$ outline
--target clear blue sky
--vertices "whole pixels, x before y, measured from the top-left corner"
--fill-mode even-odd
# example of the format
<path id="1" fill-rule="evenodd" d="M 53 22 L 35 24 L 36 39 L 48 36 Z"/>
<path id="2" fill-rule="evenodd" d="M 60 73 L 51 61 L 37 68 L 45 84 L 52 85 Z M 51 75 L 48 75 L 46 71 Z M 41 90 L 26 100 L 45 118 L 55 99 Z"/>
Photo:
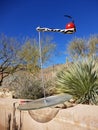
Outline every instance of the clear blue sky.
<path id="1" fill-rule="evenodd" d="M 9 36 L 15 37 L 24 36 L 37 37 L 38 35 L 36 31 L 36 28 L 37 26 L 54 28 L 61 28 L 61 29 L 65 28 L 65 24 L 69 21 L 67 17 L 66 19 L 63 14 L 67 14 L 73 16 L 76 25 L 77 31 L 75 34 L 71 35 L 66 35 L 58 33 L 48 33 L 48 35 L 53 36 L 59 50 L 65 51 L 66 47 L 67 46 L 69 41 L 73 39 L 75 37 L 87 37 L 91 35 L 92 34 L 98 34 L 98 0 L 0 0 L 0 33 L 3 33 Z M 61 63 L 65 62 L 65 56 L 63 55 L 56 59 L 55 60 L 56 63 L 63 62 Z"/>

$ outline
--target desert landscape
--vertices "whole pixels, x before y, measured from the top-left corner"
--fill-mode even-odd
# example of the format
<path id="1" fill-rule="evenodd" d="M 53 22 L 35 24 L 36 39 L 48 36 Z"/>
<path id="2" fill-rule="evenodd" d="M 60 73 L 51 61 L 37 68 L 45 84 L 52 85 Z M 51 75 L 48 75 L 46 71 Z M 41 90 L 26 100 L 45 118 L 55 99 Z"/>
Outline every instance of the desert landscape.
<path id="1" fill-rule="evenodd" d="M 78 0 L 74 2 L 74 0 L 40 0 L 0 0 L 0 130 L 98 130 L 98 26 L 98 0 Z"/>

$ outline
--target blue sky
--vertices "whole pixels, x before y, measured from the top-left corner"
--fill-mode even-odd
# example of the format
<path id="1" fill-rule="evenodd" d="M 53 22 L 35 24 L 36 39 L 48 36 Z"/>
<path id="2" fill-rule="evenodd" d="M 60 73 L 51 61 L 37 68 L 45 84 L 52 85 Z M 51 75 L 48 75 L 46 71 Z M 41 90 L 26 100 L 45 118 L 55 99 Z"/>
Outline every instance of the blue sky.
<path id="1" fill-rule="evenodd" d="M 98 34 L 98 0 L 0 0 L 0 33 L 3 33 L 9 36 L 14 37 L 27 36 L 34 37 L 38 37 L 38 32 L 37 34 L 36 28 L 37 26 L 55 28 L 61 28 L 61 29 L 65 28 L 66 23 L 69 22 L 69 19 L 64 17 L 64 13 L 65 14 L 71 15 L 74 19 L 76 25 L 77 31 L 75 34 L 70 35 L 66 35 L 58 33 L 46 33 L 49 35 L 53 37 L 55 42 L 56 42 L 58 50 L 61 50 L 63 53 L 66 49 L 67 44 L 68 46 L 69 41 L 73 39 L 75 37 L 89 37 L 89 36 L 94 34 Z M 65 55 L 63 54 L 57 58 L 55 58 L 53 62 L 57 63 L 61 63 L 65 62 Z"/>

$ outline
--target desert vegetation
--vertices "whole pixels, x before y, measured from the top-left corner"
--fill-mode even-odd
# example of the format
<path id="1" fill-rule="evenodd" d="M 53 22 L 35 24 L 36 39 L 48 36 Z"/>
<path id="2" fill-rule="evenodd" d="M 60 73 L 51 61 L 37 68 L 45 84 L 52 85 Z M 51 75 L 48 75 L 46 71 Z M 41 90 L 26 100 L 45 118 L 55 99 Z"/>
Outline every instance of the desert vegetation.
<path id="1" fill-rule="evenodd" d="M 8 87 L 9 86 L 10 91 L 14 91 L 14 93 L 13 97 L 22 98 L 29 98 L 34 99 L 43 97 L 41 81 L 40 70 L 41 69 L 40 62 L 39 46 L 38 41 L 34 38 L 30 38 L 18 39 L 9 37 L 3 34 L 1 34 L 0 39 L 0 48 L 1 46 L 0 54 L 0 86 Z M 53 41 L 53 39 L 47 36 L 41 40 L 41 44 L 42 48 L 41 47 L 42 57 L 42 64 L 47 63 L 49 60 L 52 55 L 53 57 L 53 53 L 55 49 L 55 44 Z M 44 84 L 47 89 L 46 90 L 46 95 L 50 95 L 53 93 L 52 90 L 53 83 L 52 80 L 48 79 L 50 80 L 45 80 Z M 52 86 L 50 88 L 50 90 L 48 86 Z M 1 84 L 5 83 L 4 84 L 4 85 Z M 50 91 L 52 92 L 49 92 Z"/>
<path id="2" fill-rule="evenodd" d="M 53 67 L 49 67 L 45 69 L 43 69 L 44 79 L 44 84 L 46 95 L 47 96 L 53 95 L 59 93 L 57 92 L 62 92 L 71 94 L 76 101 L 76 102 L 81 103 L 92 104 L 96 104 L 97 102 L 96 98 L 98 93 L 98 72 L 97 68 L 98 60 L 98 36 L 96 35 L 92 35 L 94 36 L 90 36 L 88 39 L 80 38 L 74 38 L 68 45 L 67 51 L 69 55 L 67 62 L 63 65 L 53 65 Z M 0 40 L 0 45 L 2 49 L 0 51 L 0 83 L 1 87 L 8 87 L 9 85 L 9 91 L 14 91 L 13 93 L 13 97 L 16 98 L 23 98 L 34 99 L 41 98 L 45 95 L 43 95 L 43 90 L 41 81 L 40 68 L 41 70 L 40 62 L 38 41 L 35 39 L 30 38 L 26 38 L 23 40 L 18 40 L 14 38 L 10 38 L 4 35 L 1 35 Z M 52 57 L 55 52 L 55 47 L 56 47 L 52 39 L 48 37 L 42 39 L 41 43 L 42 47 L 42 64 L 47 63 L 48 60 Z"/>
<path id="3" fill-rule="evenodd" d="M 79 61 L 72 64 L 71 67 L 66 70 L 64 68 L 59 74 L 58 72 L 57 78 L 58 76 L 57 84 L 59 89 L 57 90 L 60 91 L 73 95 L 73 97 L 76 101 L 77 103 L 90 104 L 97 104 L 96 97 L 97 99 L 98 89 L 98 63 L 96 63 L 94 59 L 85 59 L 80 61 Z"/>
<path id="4" fill-rule="evenodd" d="M 76 101 L 77 103 L 92 104 L 97 104 L 98 102 L 98 67 L 97 68 L 98 64 L 98 36 L 92 36 L 88 39 L 82 39 L 76 38 L 71 42 L 70 43 L 69 48 L 68 46 L 69 53 L 72 58 L 72 62 L 71 66 L 67 69 L 63 68 L 63 70 L 57 74 L 57 80 L 58 92 L 60 91 L 71 94 Z"/>
<path id="5" fill-rule="evenodd" d="M 19 70 L 24 70 L 28 71 L 34 75 L 36 73 L 37 75 L 37 73 L 40 69 L 39 51 L 39 49 L 38 40 L 31 38 L 25 38 L 22 40 L 14 38 L 9 37 L 3 34 L 1 34 L 0 37 L 0 69 L 0 87 L 4 81 L 2 80 L 10 74 L 12 74 L 18 71 Z M 51 56 L 52 56 L 55 45 L 51 38 L 47 37 L 45 38 L 43 38 L 41 42 L 42 46 L 42 60 L 43 64 L 48 61 Z"/>

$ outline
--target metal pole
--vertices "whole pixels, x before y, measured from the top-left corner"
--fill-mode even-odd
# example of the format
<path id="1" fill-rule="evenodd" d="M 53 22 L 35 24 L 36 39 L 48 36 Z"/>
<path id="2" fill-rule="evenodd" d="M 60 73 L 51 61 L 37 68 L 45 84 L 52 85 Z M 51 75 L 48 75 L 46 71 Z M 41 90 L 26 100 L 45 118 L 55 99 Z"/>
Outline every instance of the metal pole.
<path id="1" fill-rule="evenodd" d="M 42 50 L 40 37 L 40 30 L 39 32 L 39 48 L 40 60 L 41 73 L 41 78 L 43 91 L 44 96 L 44 100 L 45 104 L 47 104 L 46 101 L 46 95 L 44 83 L 43 68 L 42 57 Z"/>

